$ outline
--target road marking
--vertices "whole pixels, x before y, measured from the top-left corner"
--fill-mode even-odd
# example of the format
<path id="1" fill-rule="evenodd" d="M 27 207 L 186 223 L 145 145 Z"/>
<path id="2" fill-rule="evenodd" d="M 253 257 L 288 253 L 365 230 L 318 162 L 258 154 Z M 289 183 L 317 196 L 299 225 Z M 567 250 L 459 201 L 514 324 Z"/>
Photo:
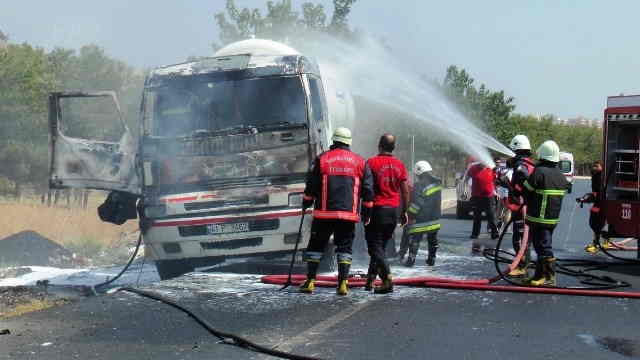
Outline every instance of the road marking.
<path id="1" fill-rule="evenodd" d="M 300 334 L 278 344 L 273 348 L 278 350 L 288 352 L 292 351 L 294 347 L 305 344 L 309 345 L 314 340 L 318 340 L 317 335 L 324 333 L 330 328 L 344 321 L 353 315 L 372 304 L 375 300 L 373 301 L 365 301 L 348 308 L 318 323 Z"/>

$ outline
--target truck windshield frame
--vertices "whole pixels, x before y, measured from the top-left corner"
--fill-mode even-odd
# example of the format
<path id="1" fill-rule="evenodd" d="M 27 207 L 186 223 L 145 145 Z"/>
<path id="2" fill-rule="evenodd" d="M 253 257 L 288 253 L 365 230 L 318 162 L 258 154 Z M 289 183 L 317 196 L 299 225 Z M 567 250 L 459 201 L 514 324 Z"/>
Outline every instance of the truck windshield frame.
<path id="1" fill-rule="evenodd" d="M 218 75 L 209 74 L 175 77 L 163 81 L 161 86 L 148 87 L 145 89 L 144 116 L 145 133 L 152 136 L 165 137 L 186 137 L 236 129 L 257 128 L 279 124 L 308 124 L 304 87 L 300 75 L 250 78 L 243 78 L 239 73 L 231 72 Z"/>
<path id="2" fill-rule="evenodd" d="M 174 192 L 181 188 L 193 190 L 200 188 L 238 186 L 258 180 L 265 181 L 287 178 L 291 181 L 299 181 L 307 172 L 310 161 L 310 148 L 308 96 L 301 75 L 285 75 L 251 78 L 243 77 L 241 73 L 226 72 L 222 74 L 205 74 L 175 77 L 162 81 L 159 86 L 148 86 L 145 90 L 142 112 L 143 132 L 142 150 L 143 156 L 151 165 L 144 174 L 146 187 L 156 187 L 161 193 Z"/>

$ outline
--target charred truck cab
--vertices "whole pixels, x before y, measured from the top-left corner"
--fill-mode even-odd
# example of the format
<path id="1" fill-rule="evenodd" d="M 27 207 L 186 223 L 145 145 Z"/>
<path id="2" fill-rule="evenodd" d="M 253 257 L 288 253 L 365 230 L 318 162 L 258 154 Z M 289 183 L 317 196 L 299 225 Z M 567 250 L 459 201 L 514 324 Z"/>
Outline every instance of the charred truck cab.
<path id="1" fill-rule="evenodd" d="M 222 262 L 229 257 L 274 256 L 290 253 L 296 241 L 306 172 L 315 155 L 327 149 L 331 130 L 325 96 L 318 66 L 314 61 L 281 44 L 262 40 L 247 40 L 225 47 L 213 57 L 155 69 L 146 77 L 139 121 L 139 136 L 133 136 L 121 118 L 115 94 L 111 92 L 75 92 L 53 93 L 50 98 L 51 154 L 50 186 L 54 188 L 79 187 L 114 191 L 139 197 L 138 210 L 144 230 L 145 252 L 155 261 L 161 278 L 165 279 Z M 104 130 L 111 138 L 86 139 L 69 130 L 72 122 L 78 123 L 78 109 L 72 109 L 68 99 L 77 100 L 81 108 L 93 100 L 111 102 L 120 119 L 114 129 Z M 308 233 L 310 220 L 302 233 Z"/>

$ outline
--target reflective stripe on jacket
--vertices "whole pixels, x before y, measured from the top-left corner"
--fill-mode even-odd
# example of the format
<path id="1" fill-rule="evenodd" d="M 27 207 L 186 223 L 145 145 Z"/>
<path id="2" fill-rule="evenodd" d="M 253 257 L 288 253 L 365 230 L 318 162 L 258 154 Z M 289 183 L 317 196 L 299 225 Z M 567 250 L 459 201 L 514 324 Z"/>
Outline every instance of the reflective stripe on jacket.
<path id="1" fill-rule="evenodd" d="M 408 215 L 416 222 L 409 226 L 409 233 L 419 233 L 440 230 L 440 225 L 439 221 L 441 214 L 441 208 L 442 188 L 441 181 L 437 178 L 427 174 L 419 178 L 413 189 L 410 202 L 408 209 Z"/>
<path id="2" fill-rule="evenodd" d="M 316 159 L 307 176 L 307 181 L 304 193 L 307 200 L 314 199 L 314 206 L 313 217 L 320 219 L 335 219 L 356 222 L 360 220 L 359 213 L 360 199 L 364 200 L 361 205 L 369 208 L 373 206 L 373 180 L 371 172 L 366 165 L 364 159 L 344 146 L 332 146 L 331 150 L 321 154 Z"/>

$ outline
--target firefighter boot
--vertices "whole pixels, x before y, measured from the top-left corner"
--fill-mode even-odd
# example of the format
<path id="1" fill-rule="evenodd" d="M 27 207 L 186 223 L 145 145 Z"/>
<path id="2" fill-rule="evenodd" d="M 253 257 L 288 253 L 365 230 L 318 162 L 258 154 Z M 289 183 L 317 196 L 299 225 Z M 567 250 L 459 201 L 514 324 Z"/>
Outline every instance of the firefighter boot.
<path id="1" fill-rule="evenodd" d="M 415 257 L 417 257 L 413 254 L 409 254 L 406 261 L 405 260 L 404 266 L 409 267 L 413 267 L 415 263 Z"/>
<path id="2" fill-rule="evenodd" d="M 393 284 L 392 277 L 390 274 L 386 274 L 388 275 L 382 279 L 382 284 L 379 286 L 375 288 L 374 293 L 377 294 L 383 294 L 392 293 L 393 291 Z"/>
<path id="3" fill-rule="evenodd" d="M 586 246 L 585 245 L 585 250 L 587 253 L 594 254 L 598 252 L 598 250 L 599 250 L 597 245 L 600 241 L 599 236 L 596 234 L 594 234 L 594 238 L 591 243 Z M 601 242 L 601 246 L 605 246 L 602 244 Z"/>
<path id="4" fill-rule="evenodd" d="M 338 265 L 338 285 L 336 291 L 337 295 L 343 295 L 343 296 L 348 294 L 348 279 L 350 267 L 350 263 L 340 262 Z"/>
<path id="5" fill-rule="evenodd" d="M 555 258 L 551 257 L 546 257 L 538 261 L 536 269 L 537 271 L 539 266 L 541 270 L 539 275 L 530 280 L 529 284 L 532 286 L 556 286 L 555 273 Z"/>
<path id="6" fill-rule="evenodd" d="M 312 293 L 315 289 L 315 280 L 319 264 L 318 262 L 308 261 L 307 264 L 307 279 L 300 288 L 300 292 L 305 293 Z"/>
<path id="7" fill-rule="evenodd" d="M 388 266 L 382 265 L 378 267 L 380 276 L 382 280 L 382 284 L 374 289 L 374 294 L 385 294 L 393 292 L 393 283 Z"/>
<path id="8" fill-rule="evenodd" d="M 526 278 L 529 276 L 528 269 L 530 261 L 530 249 L 528 246 L 523 256 L 517 267 L 509 272 L 507 276 L 511 278 Z"/>
<path id="9" fill-rule="evenodd" d="M 435 265 L 436 255 L 438 247 L 438 243 L 437 234 L 429 234 L 428 241 L 428 256 L 426 260 L 426 265 L 429 266 L 433 266 Z"/>
<path id="10" fill-rule="evenodd" d="M 375 281 L 377 274 L 375 263 L 371 261 L 368 268 L 367 277 L 366 283 L 364 287 L 365 291 L 372 291 L 373 289 L 373 285 Z"/>

